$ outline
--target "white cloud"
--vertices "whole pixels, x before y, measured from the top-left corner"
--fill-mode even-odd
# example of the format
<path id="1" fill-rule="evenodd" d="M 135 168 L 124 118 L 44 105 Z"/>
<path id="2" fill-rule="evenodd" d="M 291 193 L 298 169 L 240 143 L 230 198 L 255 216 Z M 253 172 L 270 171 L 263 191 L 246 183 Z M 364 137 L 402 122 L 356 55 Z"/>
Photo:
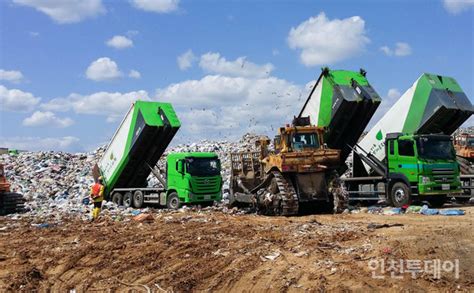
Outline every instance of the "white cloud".
<path id="1" fill-rule="evenodd" d="M 65 128 L 71 126 L 74 122 L 71 118 L 60 118 L 56 116 L 53 112 L 49 112 L 35 111 L 31 116 L 24 119 L 22 125 L 32 127 L 44 126 L 48 126 L 60 128 Z"/>
<path id="2" fill-rule="evenodd" d="M 101 0 L 69 0 L 65 1 L 57 0 L 13 0 L 14 3 L 34 8 L 50 17 L 56 22 L 61 24 L 72 23 L 76 23 L 86 18 L 93 17 L 106 12 Z"/>
<path id="3" fill-rule="evenodd" d="M 411 47 L 408 43 L 402 42 L 397 42 L 394 49 L 389 48 L 391 47 L 385 46 L 380 47 L 380 50 L 386 54 L 388 56 L 393 56 L 393 55 L 401 57 L 411 55 L 412 51 Z"/>
<path id="4" fill-rule="evenodd" d="M 139 79 L 141 78 L 141 73 L 139 71 L 135 70 L 132 69 L 132 71 L 131 69 L 128 75 L 130 78 Z"/>
<path id="5" fill-rule="evenodd" d="M 207 72 L 223 74 L 233 76 L 250 77 L 254 77 L 259 78 L 269 76 L 274 67 L 272 64 L 268 63 L 261 65 L 256 64 L 249 61 L 244 57 L 240 57 L 233 61 L 228 61 L 218 53 L 209 52 L 201 56 L 199 66 Z"/>
<path id="6" fill-rule="evenodd" d="M 141 10 L 159 13 L 167 13 L 172 12 L 177 10 L 179 5 L 180 0 L 131 0 L 132 5 L 136 8 Z"/>
<path id="7" fill-rule="evenodd" d="M 40 35 L 40 33 L 35 31 L 30 31 L 29 34 L 31 37 L 39 37 Z"/>
<path id="8" fill-rule="evenodd" d="M 126 33 L 126 35 L 130 38 L 139 34 L 139 31 L 137 30 L 128 30 Z"/>
<path id="9" fill-rule="evenodd" d="M 137 100 L 150 100 L 147 92 L 143 90 L 138 91 L 134 91 L 126 93 L 114 92 L 99 92 L 88 95 L 83 95 L 75 93 L 70 94 L 67 98 L 59 98 L 53 99 L 41 105 L 40 108 L 47 111 L 74 111 L 75 113 L 84 114 L 105 115 L 109 117 L 117 116 L 122 117 L 130 107 L 133 102 Z"/>
<path id="10" fill-rule="evenodd" d="M 385 115 L 385 114 L 395 103 L 401 96 L 401 95 L 400 91 L 396 88 L 390 88 L 385 96 L 382 97 L 382 101 L 377 110 L 370 121 L 369 125 L 365 129 L 368 130 Z"/>
<path id="11" fill-rule="evenodd" d="M 115 35 L 115 36 L 108 40 L 106 42 L 107 45 L 116 49 L 123 49 L 133 47 L 133 41 L 130 39 L 124 36 L 120 35 Z"/>
<path id="12" fill-rule="evenodd" d="M 49 102 L 42 103 L 39 107 L 43 110 L 47 111 L 60 112 L 65 112 L 71 110 L 72 106 L 71 102 L 69 99 L 65 98 L 57 98 L 53 99 L 48 101 Z"/>
<path id="13" fill-rule="evenodd" d="M 182 135 L 191 138 L 205 137 L 210 138 L 236 138 L 246 132 L 252 131 L 274 135 L 277 128 L 285 123 L 289 123 L 302 105 L 307 94 L 307 90 L 288 81 L 274 77 L 256 78 L 232 77 L 217 75 L 208 75 L 199 80 L 189 80 L 167 86 L 156 91 L 156 99 L 171 102 L 177 110 L 179 118 L 182 122 Z"/>
<path id="14" fill-rule="evenodd" d="M 469 9 L 469 8 L 474 7 L 474 0 L 444 0 L 444 6 L 447 11 L 452 14 L 458 14 Z"/>
<path id="15" fill-rule="evenodd" d="M 2 111 L 27 112 L 32 111 L 40 101 L 40 97 L 35 97 L 32 93 L 26 92 L 16 89 L 9 89 L 2 85 L 0 85 L 0 105 Z"/>
<path id="16" fill-rule="evenodd" d="M 71 136 L 67 136 L 63 137 L 48 137 L 44 138 L 38 137 L 0 137 L 0 141 L 2 141 L 2 146 L 21 150 L 32 151 L 52 151 L 50 150 L 59 151 L 82 151 L 81 147 L 78 144 L 79 138 Z"/>
<path id="17" fill-rule="evenodd" d="M 300 50 L 300 59 L 303 64 L 307 66 L 312 66 L 326 64 L 332 64 L 354 56 L 362 52 L 370 41 L 366 35 L 365 26 L 365 22 L 362 18 L 358 16 L 342 19 L 329 20 L 323 11 L 318 16 L 310 18 L 290 30 L 288 37 L 288 43 L 291 49 Z"/>
<path id="18" fill-rule="evenodd" d="M 272 51 L 272 55 L 275 56 L 279 55 L 279 53 L 280 53 L 278 49 L 273 49 Z"/>
<path id="19" fill-rule="evenodd" d="M 380 50 L 383 52 L 388 56 L 394 55 L 393 54 L 393 53 L 391 49 L 387 46 L 384 46 L 380 47 Z"/>
<path id="20" fill-rule="evenodd" d="M 181 70 L 186 70 L 192 67 L 193 63 L 196 61 L 196 57 L 192 51 L 193 50 L 189 50 L 177 57 L 177 61 L 178 65 Z"/>
<path id="21" fill-rule="evenodd" d="M 394 88 L 392 88 L 388 90 L 387 97 L 391 103 L 394 103 L 401 95 L 401 94 L 398 89 Z"/>
<path id="22" fill-rule="evenodd" d="M 0 69 L 0 80 L 8 81 L 14 83 L 18 83 L 24 78 L 23 74 L 19 71 L 13 70 L 8 70 Z"/>
<path id="23" fill-rule="evenodd" d="M 102 81 L 115 79 L 121 77 L 122 73 L 120 71 L 116 62 L 107 57 L 102 57 L 92 62 L 86 70 L 86 74 L 87 78 L 96 81 Z"/>

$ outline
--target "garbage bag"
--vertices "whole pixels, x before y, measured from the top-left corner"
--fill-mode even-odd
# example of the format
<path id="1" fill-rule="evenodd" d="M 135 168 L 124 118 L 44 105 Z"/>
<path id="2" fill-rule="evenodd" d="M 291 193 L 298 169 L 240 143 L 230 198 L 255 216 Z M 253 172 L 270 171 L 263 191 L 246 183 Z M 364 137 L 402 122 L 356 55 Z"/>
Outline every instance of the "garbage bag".
<path id="1" fill-rule="evenodd" d="M 423 205 L 423 206 L 420 211 L 421 214 L 426 215 L 435 215 L 439 213 L 439 210 L 438 209 L 434 209 L 428 208 L 428 206 L 427 205 Z"/>
<path id="2" fill-rule="evenodd" d="M 449 210 L 440 210 L 439 213 L 441 215 L 450 216 L 454 216 L 465 215 L 465 211 L 464 210 L 456 209 L 453 209 Z"/>

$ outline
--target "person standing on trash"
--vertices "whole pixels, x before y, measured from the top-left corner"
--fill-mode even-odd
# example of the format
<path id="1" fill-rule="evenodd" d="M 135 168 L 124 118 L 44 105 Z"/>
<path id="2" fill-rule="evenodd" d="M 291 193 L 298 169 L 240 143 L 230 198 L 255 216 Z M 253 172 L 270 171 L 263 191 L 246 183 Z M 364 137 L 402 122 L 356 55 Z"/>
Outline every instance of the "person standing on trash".
<path id="1" fill-rule="evenodd" d="M 104 190 L 103 179 L 101 175 L 96 182 L 92 185 L 90 195 L 94 204 L 92 212 L 92 220 L 96 220 L 99 216 L 101 210 L 102 202 L 104 198 L 103 196 L 104 194 Z"/>
<path id="2" fill-rule="evenodd" d="M 343 182 L 338 178 L 336 178 L 330 182 L 329 186 L 329 190 L 332 194 L 334 198 L 334 214 L 346 212 L 345 211 L 349 209 L 348 208 L 349 195 L 347 191 L 344 186 Z"/>

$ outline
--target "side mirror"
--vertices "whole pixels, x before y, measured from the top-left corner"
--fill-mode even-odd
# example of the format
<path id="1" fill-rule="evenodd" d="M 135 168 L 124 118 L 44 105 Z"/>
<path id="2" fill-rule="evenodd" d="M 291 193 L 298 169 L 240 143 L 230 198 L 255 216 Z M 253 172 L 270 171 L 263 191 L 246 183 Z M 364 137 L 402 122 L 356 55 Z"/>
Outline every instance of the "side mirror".
<path id="1" fill-rule="evenodd" d="M 180 174 L 184 174 L 184 169 L 183 160 L 178 160 L 177 163 L 177 170 Z"/>

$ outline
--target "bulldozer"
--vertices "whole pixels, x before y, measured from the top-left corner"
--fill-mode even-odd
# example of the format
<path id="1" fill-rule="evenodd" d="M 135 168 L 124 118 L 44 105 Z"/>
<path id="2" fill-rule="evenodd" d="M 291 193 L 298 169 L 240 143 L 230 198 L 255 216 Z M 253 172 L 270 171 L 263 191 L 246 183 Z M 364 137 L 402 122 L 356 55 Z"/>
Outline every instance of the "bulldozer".
<path id="1" fill-rule="evenodd" d="M 456 152 L 457 156 L 465 159 L 471 162 L 474 162 L 474 134 L 464 133 L 461 133 L 454 135 L 454 145 Z"/>
<path id="2" fill-rule="evenodd" d="M 0 163 L 0 215 L 7 215 L 7 214 L 23 212 L 25 210 L 24 206 L 25 200 L 21 194 L 17 193 L 11 192 L 10 187 L 10 183 L 7 181 L 4 170 L 4 165 Z"/>
<path id="3" fill-rule="evenodd" d="M 474 134 L 470 133 L 456 133 L 453 137 L 454 146 L 456 153 L 458 162 L 460 167 L 461 175 L 460 177 L 464 194 L 464 197 L 456 197 L 456 200 L 461 203 L 469 202 L 469 196 L 474 196 Z"/>
<path id="4" fill-rule="evenodd" d="M 250 205 L 256 208 L 259 213 L 269 215 L 279 215 L 288 216 L 298 214 L 301 205 L 318 202 L 324 205 L 330 205 L 332 201 L 329 186 L 338 178 L 336 171 L 340 163 L 340 150 L 328 148 L 323 139 L 325 131 L 322 127 L 311 126 L 309 117 L 295 117 L 292 124 L 280 128 L 273 142 L 274 150 L 268 150 L 271 142 L 267 136 L 263 136 L 255 143 L 258 151 L 231 153 L 230 195 L 229 200 L 230 206 L 237 206 Z"/>

